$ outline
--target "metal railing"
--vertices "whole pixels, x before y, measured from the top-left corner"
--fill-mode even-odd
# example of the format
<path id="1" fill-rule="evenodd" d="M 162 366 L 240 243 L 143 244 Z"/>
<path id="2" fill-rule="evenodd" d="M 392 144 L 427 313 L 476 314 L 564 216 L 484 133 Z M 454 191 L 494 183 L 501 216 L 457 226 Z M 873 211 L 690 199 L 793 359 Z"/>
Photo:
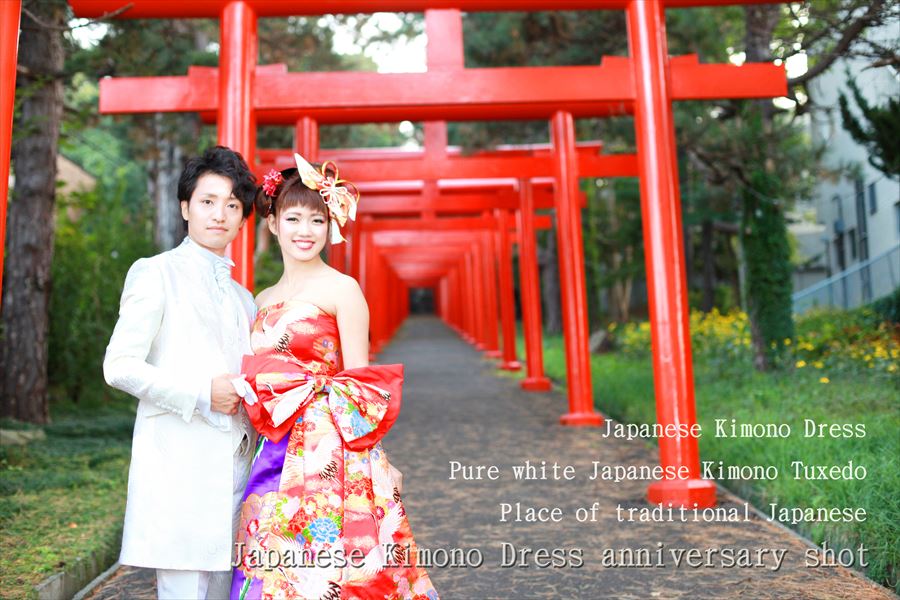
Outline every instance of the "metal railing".
<path id="1" fill-rule="evenodd" d="M 873 301 L 890 294 L 900 286 L 900 242 L 887 250 L 865 261 L 859 263 L 837 274 L 792 295 L 794 314 L 800 314 L 816 307 L 836 307 L 851 309 Z"/>

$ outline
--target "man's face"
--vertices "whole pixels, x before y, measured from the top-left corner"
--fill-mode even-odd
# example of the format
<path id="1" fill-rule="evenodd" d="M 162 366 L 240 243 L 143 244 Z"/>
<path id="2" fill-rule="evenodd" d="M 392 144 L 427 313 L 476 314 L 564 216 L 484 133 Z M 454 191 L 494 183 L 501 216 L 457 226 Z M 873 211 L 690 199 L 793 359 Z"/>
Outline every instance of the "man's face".
<path id="1" fill-rule="evenodd" d="M 182 216 L 188 223 L 188 233 L 192 240 L 201 246 L 221 256 L 223 255 L 227 246 L 237 235 L 244 222 L 242 203 L 232 193 L 232 181 L 228 178 L 214 173 L 208 173 L 200 176 L 190 201 L 181 201 Z"/>

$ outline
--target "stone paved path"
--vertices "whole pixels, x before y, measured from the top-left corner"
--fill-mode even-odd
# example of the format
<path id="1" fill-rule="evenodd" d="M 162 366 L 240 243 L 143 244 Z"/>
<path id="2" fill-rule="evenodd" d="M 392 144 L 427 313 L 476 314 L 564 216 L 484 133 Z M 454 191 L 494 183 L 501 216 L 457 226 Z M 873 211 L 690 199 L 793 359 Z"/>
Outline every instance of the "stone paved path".
<path id="1" fill-rule="evenodd" d="M 616 507 L 644 507 L 645 481 L 591 482 L 592 461 L 612 465 L 654 465 L 657 457 L 654 447 L 639 441 L 628 442 L 605 438 L 599 429 L 562 428 L 557 419 L 566 409 L 565 397 L 557 392 L 540 394 L 521 392 L 514 379 L 497 375 L 493 366 L 434 317 L 409 318 L 379 360 L 384 363 L 401 362 L 406 365 L 404 404 L 399 420 L 383 444 L 391 460 L 404 474 L 404 501 L 421 555 L 431 553 L 430 575 L 443 599 L 680 598 L 895 598 L 891 593 L 845 568 L 806 568 L 807 543 L 783 528 L 753 516 L 750 521 L 699 523 L 646 523 L 617 521 Z M 88 598 L 94 600 L 120 598 L 153 598 L 154 576 L 147 570 L 122 568 Z M 525 461 L 574 466 L 574 481 L 537 480 L 515 481 L 510 468 Z M 560 507 L 563 521 L 553 523 L 500 522 L 500 502 L 525 507 Z M 503 566 L 504 549 L 556 549 L 570 558 L 566 566 L 537 567 L 535 554 L 529 554 L 523 566 Z M 496 465 L 500 471 L 500 480 L 449 481 L 451 460 L 467 465 Z M 652 567 L 603 566 L 603 552 L 612 549 L 619 564 L 626 562 L 622 549 L 648 549 Z M 750 552 L 755 567 L 723 567 L 719 552 Z M 720 505 L 743 513 L 744 502 L 722 491 Z M 686 566 L 691 548 L 697 548 L 705 564 L 710 547 L 711 566 Z M 576 508 L 589 508 L 597 502 L 596 519 L 580 523 L 575 517 Z M 466 553 L 470 564 L 483 560 L 481 566 L 454 566 L 446 554 Z M 761 549 L 786 551 L 778 571 L 771 550 L 757 560 Z M 686 560 L 676 566 L 678 555 Z"/>

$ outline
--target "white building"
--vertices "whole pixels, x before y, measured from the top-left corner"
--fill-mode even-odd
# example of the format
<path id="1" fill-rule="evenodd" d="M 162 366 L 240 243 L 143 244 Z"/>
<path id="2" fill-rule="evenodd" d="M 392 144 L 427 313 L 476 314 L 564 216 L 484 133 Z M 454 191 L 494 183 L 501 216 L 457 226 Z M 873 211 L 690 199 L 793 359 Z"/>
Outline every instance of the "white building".
<path id="1" fill-rule="evenodd" d="M 794 294 L 795 311 L 799 312 L 817 304 L 854 307 L 890 293 L 900 285 L 900 180 L 890 178 L 870 165 L 866 148 L 856 143 L 843 127 L 838 101 L 841 92 L 848 97 L 850 109 L 858 116 L 859 112 L 847 85 L 848 75 L 855 80 L 862 94 L 871 105 L 883 105 L 887 98 L 900 96 L 900 76 L 890 67 L 867 69 L 869 62 L 857 60 L 839 60 L 826 72 L 816 78 L 810 87 L 810 95 L 816 106 L 811 118 L 811 134 L 814 144 L 825 144 L 824 165 L 833 171 L 850 166 L 856 172 L 831 179 L 823 179 L 816 189 L 814 200 L 818 222 L 825 227 L 821 241 L 828 279 Z M 892 26 L 874 30 L 868 34 L 890 47 L 897 47 L 900 28 Z"/>

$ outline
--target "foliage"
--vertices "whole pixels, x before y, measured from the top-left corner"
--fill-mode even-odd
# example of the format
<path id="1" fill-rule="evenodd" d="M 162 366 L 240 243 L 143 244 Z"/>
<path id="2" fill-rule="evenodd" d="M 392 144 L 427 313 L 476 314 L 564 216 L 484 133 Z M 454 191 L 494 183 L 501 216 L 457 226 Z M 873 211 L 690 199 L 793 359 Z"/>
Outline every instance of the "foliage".
<path id="1" fill-rule="evenodd" d="M 897 17 L 896 1 L 829 0 L 777 6 L 750 6 L 728 15 L 722 10 L 722 41 L 712 38 L 718 30 L 705 24 L 694 31 L 691 21 L 673 10 L 668 29 L 673 52 L 692 43 L 679 32 L 693 31 L 704 56 L 714 56 L 724 48 L 729 58 L 753 61 L 784 60 L 805 53 L 810 68 L 789 82 L 789 97 L 794 101 L 792 105 L 762 101 L 724 101 L 707 104 L 694 103 L 676 107 L 675 115 L 678 125 L 679 147 L 688 161 L 682 179 L 692 185 L 684 197 L 687 205 L 685 222 L 711 220 L 739 224 L 746 283 L 745 295 L 754 325 L 755 364 L 761 369 L 771 365 L 782 339 L 791 337 L 790 308 L 790 251 L 784 216 L 794 200 L 808 195 L 818 175 L 825 174 L 818 161 L 821 149 L 813 148 L 796 116 L 809 109 L 805 86 L 840 58 L 851 56 L 890 57 L 864 34 L 868 28 L 882 25 Z M 712 259 L 705 255 L 703 265 Z"/>
<path id="2" fill-rule="evenodd" d="M 900 4 L 895 0 L 805 0 L 785 5 L 780 10 L 781 16 L 773 32 L 770 48 L 773 59 L 785 61 L 796 55 L 805 55 L 808 61 L 808 70 L 789 79 L 789 97 L 798 103 L 797 111 L 804 112 L 810 108 L 810 100 L 805 92 L 808 84 L 831 67 L 838 59 L 855 59 L 867 62 L 869 67 L 883 67 L 890 66 L 896 69 L 900 66 L 900 58 L 897 53 L 897 20 L 900 16 Z M 868 33 L 885 27 L 894 38 L 887 40 L 878 39 Z"/>
<path id="3" fill-rule="evenodd" d="M 630 178 L 620 178 L 606 181 L 596 180 L 595 185 L 586 185 L 588 207 L 585 216 L 585 253 L 586 273 L 591 300 L 599 302 L 599 296 L 603 290 L 609 290 L 609 306 L 610 318 L 623 322 L 628 320 L 634 280 L 644 277 L 644 252 L 642 240 L 640 195 L 638 180 Z M 594 317 L 598 316 L 596 310 L 591 312 Z"/>
<path id="4" fill-rule="evenodd" d="M 259 253 L 255 259 L 254 271 L 255 287 L 256 293 L 276 284 L 280 278 L 283 272 L 283 265 L 281 253 L 279 245 L 273 236 L 270 246 L 267 251 Z"/>
<path id="5" fill-rule="evenodd" d="M 729 118 L 721 118 L 719 111 L 713 110 L 689 127 L 698 136 L 697 128 L 702 129 L 703 143 L 686 144 L 685 151 L 691 158 L 691 170 L 696 169 L 708 183 L 700 187 L 702 194 L 689 196 L 695 204 L 706 204 L 701 210 L 711 214 L 718 211 L 723 221 L 736 221 L 745 266 L 747 307 L 755 323 L 755 362 L 759 368 L 770 367 L 774 358 L 771 342 L 783 340 L 792 336 L 791 309 L 791 250 L 787 235 L 785 214 L 796 199 L 811 195 L 820 150 L 811 147 L 805 127 L 786 114 L 772 114 L 772 108 L 756 102 L 742 102 L 731 105 Z"/>
<path id="6" fill-rule="evenodd" d="M 59 396 L 77 401 L 85 395 L 103 395 L 105 391 L 100 369 L 106 346 L 118 315 L 119 298 L 127 270 L 136 259 L 154 253 L 152 238 L 152 222 L 147 214 L 146 204 L 130 205 L 126 198 L 126 177 L 121 177 L 117 188 L 110 189 L 101 184 L 95 191 L 74 194 L 60 199 L 58 206 L 54 255 L 52 266 L 53 287 L 51 292 L 50 309 L 49 372 L 51 388 Z"/>
<path id="7" fill-rule="evenodd" d="M 894 382 L 886 377 L 833 372 L 824 384 L 822 371 L 809 368 L 795 372 L 754 372 L 747 361 L 734 362 L 728 376 L 724 378 L 719 366 L 699 357 L 694 363 L 697 415 L 704 433 L 700 441 L 701 460 L 721 460 L 727 465 L 774 465 L 781 475 L 775 480 L 720 481 L 766 512 L 769 503 L 801 508 L 862 507 L 868 512 L 865 522 L 816 522 L 793 526 L 819 544 L 826 540 L 832 548 L 856 548 L 861 544 L 869 551 L 867 575 L 876 581 L 896 590 L 900 555 L 896 542 L 900 533 L 900 499 L 895 492 L 900 486 L 900 445 L 896 433 L 900 423 Z M 592 364 L 597 408 L 624 422 L 654 423 L 656 419 L 651 359 L 627 357 L 613 353 L 593 357 Z M 717 438 L 708 433 L 714 431 L 715 419 L 734 419 L 740 423 L 788 423 L 794 432 L 788 438 Z M 867 467 L 865 480 L 794 480 L 790 463 L 801 458 L 808 465 L 846 465 L 848 461 Z M 804 437 L 804 418 L 819 423 L 863 423 L 866 428 L 866 438 Z M 547 360 L 547 373 L 554 377 L 564 376 L 564 364 Z"/>
<path id="8" fill-rule="evenodd" d="M 93 45 L 82 47 L 70 38 L 65 69 L 69 82 L 66 98 L 66 118 L 64 124 L 64 135 L 71 145 L 89 145 L 103 155 L 104 146 L 95 146 L 91 131 L 98 127 L 104 136 L 112 136 L 113 148 L 124 150 L 124 154 L 114 153 L 121 162 L 123 157 L 151 168 L 161 159 L 161 137 L 173 141 L 184 149 L 187 156 L 193 155 L 214 140 L 214 131 L 205 130 L 197 115 L 184 113 L 161 115 L 148 114 L 102 117 L 97 114 L 99 80 L 105 77 L 186 75 L 190 66 L 216 67 L 217 61 L 218 21 L 209 19 L 142 19 L 138 20 L 113 20 L 107 23 L 105 34 Z M 139 197 L 145 197 L 147 177 L 153 175 L 145 172 Z M 103 167 L 92 172 L 102 173 Z"/>
<path id="9" fill-rule="evenodd" d="M 727 465 L 774 465 L 781 474 L 774 480 L 720 481 L 765 511 L 771 501 L 786 507 L 862 507 L 868 514 L 863 522 L 815 522 L 793 526 L 819 544 L 826 540 L 832 548 L 856 548 L 861 544 L 869 550 L 866 575 L 896 591 L 900 566 L 900 497 L 895 493 L 900 486 L 900 438 L 896 435 L 900 422 L 896 393 L 897 370 L 900 365 L 900 328 L 883 322 L 870 307 L 847 312 L 835 311 L 813 313 L 798 320 L 796 340 L 788 345 L 784 361 L 795 368 L 764 373 L 753 371 L 748 360 L 751 353 L 749 323 L 746 313 L 692 312 L 690 325 L 693 350 L 697 418 L 703 429 L 700 446 L 702 460 L 722 461 Z M 650 324 L 643 322 L 622 326 L 610 324 L 621 351 L 592 356 L 592 371 L 597 409 L 625 423 L 655 423 L 656 406 L 650 348 Z M 719 438 L 712 435 L 716 418 L 741 423 L 788 423 L 793 433 L 786 438 Z M 849 460 L 868 469 L 865 480 L 794 480 L 790 463 L 801 457 L 805 464 L 845 466 Z M 817 437 L 804 435 L 805 418 L 818 423 L 864 423 L 867 436 L 854 438 Z M 566 372 L 562 337 L 544 337 L 544 361 L 547 374 L 558 381 L 565 381 Z"/>
<path id="10" fill-rule="evenodd" d="M 900 97 L 889 97 L 883 106 L 872 106 L 861 93 L 855 81 L 849 78 L 847 84 L 861 116 L 857 118 L 851 111 L 847 97 L 842 93 L 839 97 L 839 106 L 844 128 L 849 132 L 855 141 L 866 148 L 869 162 L 873 167 L 889 176 L 900 177 L 900 146 L 897 142 L 900 137 Z"/>
<path id="11" fill-rule="evenodd" d="M 56 421 L 45 428 L 47 439 L 22 446 L 0 446 L 0 528 L 4 533 L 4 544 L 15 552 L 4 552 L 0 560 L 0 584 L 4 598 L 29 598 L 34 584 L 80 559 L 97 554 L 99 564 L 111 564 L 117 555 L 121 534 L 134 412 L 133 400 L 119 401 L 92 406 L 88 414 L 83 405 L 57 404 L 53 406 Z"/>
<path id="12" fill-rule="evenodd" d="M 786 338 L 780 341 L 784 349 L 780 363 L 788 369 L 814 371 L 820 378 L 858 374 L 890 380 L 900 372 L 900 325 L 885 320 L 872 306 L 851 311 L 823 310 L 810 312 L 798 319 L 796 339 Z M 715 309 L 708 313 L 692 311 L 690 317 L 691 345 L 694 357 L 706 364 L 730 375 L 743 370 L 751 355 L 750 322 L 747 313 L 739 311 L 721 313 Z M 608 326 L 624 356 L 646 359 L 650 354 L 650 323 L 645 321 L 618 325 L 613 323 Z"/>
<path id="13" fill-rule="evenodd" d="M 500 12 L 496 13 L 472 12 L 463 15 L 463 26 L 465 65 L 470 68 L 561 65 L 586 65 L 599 63 L 603 55 L 627 55 L 624 11 L 590 11 Z M 498 122 L 470 122 L 450 123 L 448 129 L 449 143 L 460 145 L 469 150 L 482 149 L 502 144 L 531 143 L 546 143 L 549 139 L 549 126 L 546 120 L 534 121 Z M 579 130 L 580 134 L 585 132 L 583 125 Z"/>
<path id="14" fill-rule="evenodd" d="M 773 357 L 783 346 L 783 341 L 792 338 L 794 334 L 791 297 L 792 291 L 792 270 L 784 209 L 777 200 L 762 196 L 758 190 L 771 191 L 780 191 L 771 174 L 758 171 L 752 174 L 752 187 L 747 188 L 744 198 L 742 237 L 747 267 L 747 285 L 748 307 L 751 316 L 753 337 L 756 349 L 754 361 L 758 368 L 768 368 Z"/>
<path id="15" fill-rule="evenodd" d="M 892 294 L 876 301 L 872 305 L 872 310 L 886 321 L 895 324 L 900 324 L 900 288 L 897 288 Z"/>
<path id="16" fill-rule="evenodd" d="M 98 83 L 79 71 L 73 75 L 65 91 L 66 115 L 62 123 L 60 138 L 60 147 L 63 154 L 97 179 L 101 188 L 109 190 L 121 189 L 120 193 L 129 206 L 135 207 L 142 202 L 146 202 L 146 168 L 133 159 L 142 155 L 129 136 L 128 123 L 110 116 L 99 116 L 94 115 L 99 99 Z"/>
<path id="17" fill-rule="evenodd" d="M 206 19 L 141 19 L 109 22 L 107 32 L 96 45 L 84 48 L 71 41 L 66 70 L 74 88 L 88 86 L 95 90 L 94 96 L 78 103 L 70 96 L 67 102 L 70 135 L 84 140 L 84 129 L 100 124 L 117 138 L 115 144 L 127 146 L 129 159 L 151 164 L 159 158 L 161 139 L 173 141 L 182 148 L 184 156 L 193 156 L 215 142 L 215 127 L 202 125 L 196 115 L 186 114 L 151 115 L 127 115 L 114 118 L 96 116 L 96 86 L 99 79 L 106 76 L 136 76 L 185 75 L 191 66 L 216 67 L 219 36 L 218 21 Z M 339 54 L 334 51 L 335 25 L 351 23 L 357 28 L 357 43 L 364 44 L 380 39 L 380 31 L 367 26 L 372 15 L 361 16 L 295 17 L 259 20 L 260 64 L 284 64 L 289 71 L 307 71 L 375 70 L 375 63 L 364 54 Z M 334 125 L 321 128 L 320 138 L 322 147 L 399 145 L 406 141 L 394 124 L 364 124 L 360 125 Z M 293 146 L 293 126 L 267 126 L 260 128 L 257 141 L 260 148 L 283 148 Z M 395 35 L 410 35 L 411 20 L 406 18 Z"/>

